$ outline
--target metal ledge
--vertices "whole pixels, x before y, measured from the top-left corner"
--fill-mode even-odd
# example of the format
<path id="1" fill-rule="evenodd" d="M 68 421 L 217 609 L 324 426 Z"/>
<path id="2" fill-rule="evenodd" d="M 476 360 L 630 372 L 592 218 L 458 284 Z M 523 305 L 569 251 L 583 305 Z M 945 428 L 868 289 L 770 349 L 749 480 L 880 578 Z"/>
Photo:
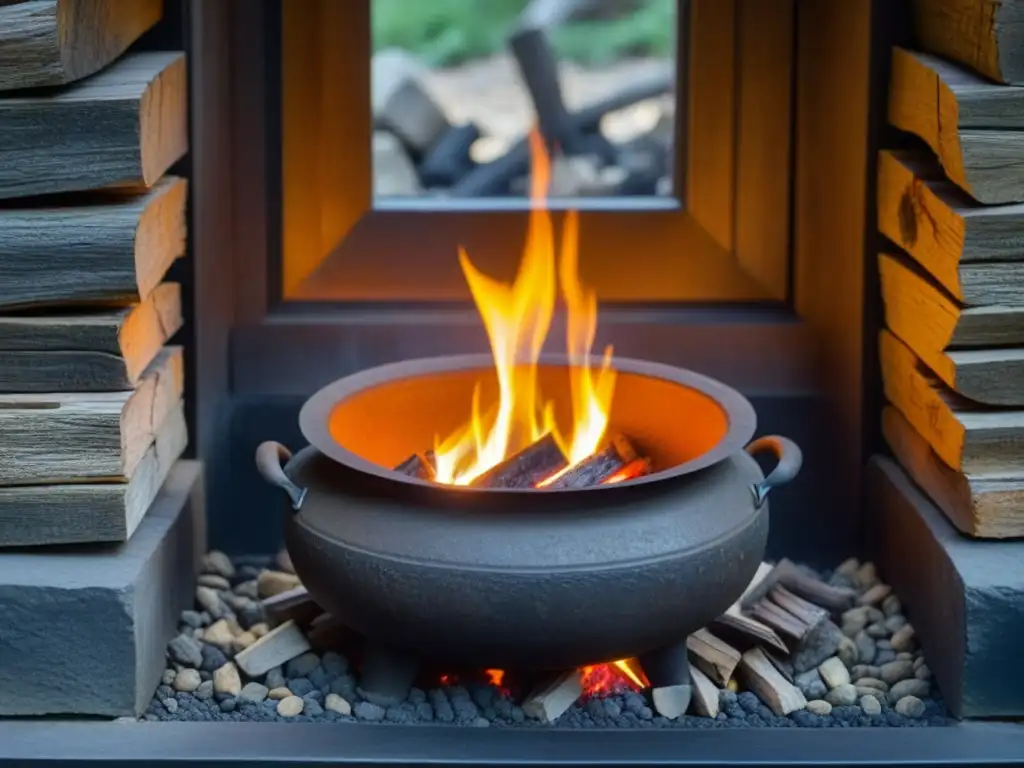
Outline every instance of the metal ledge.
<path id="1" fill-rule="evenodd" d="M 1001 723 L 967 723 L 941 727 L 901 728 L 698 730 L 507 730 L 428 726 L 278 723 L 159 723 L 54 721 L 0 721 L 0 766 L 61 762 L 85 765 L 136 764 L 186 765 L 191 763 L 275 766 L 300 766 L 330 763 L 349 766 L 384 765 L 402 767 L 469 765 L 534 766 L 784 766 L 788 765 L 889 766 L 906 763 L 918 766 L 1024 766 L 1024 725 Z"/>

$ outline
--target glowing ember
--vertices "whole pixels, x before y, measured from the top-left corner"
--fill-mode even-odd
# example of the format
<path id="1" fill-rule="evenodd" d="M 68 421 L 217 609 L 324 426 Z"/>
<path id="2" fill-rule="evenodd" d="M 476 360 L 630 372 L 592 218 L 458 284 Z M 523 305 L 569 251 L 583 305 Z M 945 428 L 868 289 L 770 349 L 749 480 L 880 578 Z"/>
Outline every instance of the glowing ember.
<path id="1" fill-rule="evenodd" d="M 582 685 L 585 695 L 598 696 L 621 691 L 625 688 L 636 690 L 641 690 L 647 687 L 643 674 L 635 660 L 625 659 L 606 664 L 582 667 Z"/>
<path id="2" fill-rule="evenodd" d="M 567 352 L 571 361 L 570 380 L 573 420 L 571 434 L 562 434 L 555 423 L 552 402 L 544 398 L 537 383 L 537 363 L 553 317 L 556 298 L 556 265 L 553 223 L 545 204 L 550 177 L 550 161 L 540 134 L 535 130 L 530 134 L 531 162 L 531 205 L 525 249 L 513 284 L 499 282 L 478 271 L 460 247 L 459 260 L 488 336 L 498 383 L 499 401 L 485 411 L 481 407 L 479 383 L 473 395 L 468 422 L 449 436 L 435 441 L 435 481 L 464 486 L 550 432 L 572 467 L 596 451 L 606 431 L 615 381 L 610 347 L 595 371 L 590 355 L 597 324 L 597 295 L 580 284 L 578 273 L 579 220 L 577 211 L 567 212 L 557 267 L 557 275 L 567 312 Z"/>

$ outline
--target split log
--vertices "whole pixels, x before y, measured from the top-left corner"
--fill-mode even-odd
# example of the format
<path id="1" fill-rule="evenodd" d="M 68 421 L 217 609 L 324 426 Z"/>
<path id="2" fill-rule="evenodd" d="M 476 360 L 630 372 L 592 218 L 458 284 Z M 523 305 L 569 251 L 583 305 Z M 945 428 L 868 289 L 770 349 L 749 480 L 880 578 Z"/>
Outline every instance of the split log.
<path id="1" fill-rule="evenodd" d="M 168 347 L 147 368 L 136 391 L 110 393 L 0 394 L 0 485 L 37 485 L 53 483 L 70 483 L 101 479 L 110 481 L 131 480 L 146 452 L 153 443 L 156 431 L 182 397 L 183 385 L 182 351 L 180 347 Z"/>
<path id="2" fill-rule="evenodd" d="M 568 463 L 552 435 L 548 433 L 538 440 L 486 472 L 469 484 L 474 487 L 510 489 L 521 488 L 534 488 L 545 479 L 565 468 Z"/>
<path id="3" fill-rule="evenodd" d="M 805 637 L 810 629 L 810 626 L 765 598 L 747 608 L 754 619 L 771 627 L 782 634 L 787 636 L 798 643 Z"/>
<path id="4" fill-rule="evenodd" d="M 976 203 L 946 179 L 935 161 L 918 152 L 882 151 L 879 157 L 878 180 L 878 227 L 883 234 L 902 248 L 959 302 L 968 306 L 993 305 L 1020 307 L 1024 302 L 1024 204 L 985 206 Z M 993 322 L 983 318 L 970 321 L 974 323 Z"/>
<path id="5" fill-rule="evenodd" d="M 740 665 L 740 672 L 748 687 L 778 716 L 785 716 L 806 706 L 806 699 L 797 687 L 783 678 L 760 649 L 753 649 L 744 653 Z"/>
<path id="6" fill-rule="evenodd" d="M 748 650 L 755 645 L 766 645 L 785 653 L 789 652 L 788 647 L 779 635 L 770 627 L 750 617 L 739 614 L 727 613 L 714 620 L 709 628 L 726 642 L 742 651 Z"/>
<path id="7" fill-rule="evenodd" d="M 912 0 L 911 6 L 916 38 L 924 48 L 959 62 L 998 82 L 1017 84 L 1024 84 L 1024 4 L 1019 0 L 999 0 L 995 2 L 972 0 Z"/>
<path id="8" fill-rule="evenodd" d="M 692 702 L 694 710 L 698 715 L 711 718 L 716 718 L 719 712 L 720 698 L 720 689 L 698 668 L 691 664 L 690 671 L 692 686 Z"/>
<path id="9" fill-rule="evenodd" d="M 262 606 L 268 619 L 277 624 L 291 620 L 300 625 L 306 625 L 323 613 L 322 609 L 302 585 L 262 600 Z"/>
<path id="10" fill-rule="evenodd" d="M 939 458 L 928 443 L 896 408 L 890 405 L 883 408 L 882 421 L 883 436 L 901 466 L 959 530 L 969 536 L 998 539 L 1024 536 L 1024 467 L 1009 465 L 1001 471 L 966 474 L 949 467 Z"/>
<path id="11" fill-rule="evenodd" d="M 828 611 L 794 594 L 780 583 L 772 587 L 768 594 L 770 600 L 809 627 L 812 627 L 829 618 Z"/>
<path id="12" fill-rule="evenodd" d="M 274 667 L 282 665 L 294 658 L 310 650 L 310 646 L 306 638 L 295 622 L 287 621 L 269 632 L 254 643 L 237 654 L 234 659 L 237 666 L 251 678 L 260 677 Z"/>
<path id="13" fill-rule="evenodd" d="M 939 458 L 949 467 L 969 475 L 984 473 L 1012 474 L 1020 464 L 1020 456 L 1024 454 L 1024 410 L 993 409 L 976 405 L 947 388 L 927 370 L 910 349 L 886 329 L 880 332 L 879 346 L 884 393 L 886 398 L 929 444 Z"/>
<path id="14" fill-rule="evenodd" d="M 623 435 L 613 435 L 607 446 L 593 454 L 549 483 L 541 483 L 542 487 L 554 489 L 581 488 L 602 484 L 638 458 L 635 449 Z"/>
<path id="15" fill-rule="evenodd" d="M 649 458 L 641 457 L 630 462 L 603 481 L 602 484 L 607 485 L 615 484 L 647 475 L 652 471 L 652 464 Z"/>
<path id="16" fill-rule="evenodd" d="M 949 179 L 979 202 L 989 204 L 1009 203 L 1024 200 L 1024 171 L 1020 170 L 1024 156 L 1024 121 L 1021 117 L 1020 105 L 1024 103 L 1024 89 L 996 86 L 938 59 L 895 47 L 890 82 L 888 120 L 895 127 L 918 136 L 935 152 Z M 971 96 L 975 102 L 985 98 L 983 109 L 971 111 Z M 961 95 L 969 101 L 961 111 Z M 993 106 L 998 114 L 994 119 L 991 113 Z"/>
<path id="17" fill-rule="evenodd" d="M 839 613 L 852 607 L 855 602 L 857 594 L 853 589 L 829 585 L 799 568 L 789 560 L 784 558 L 778 562 L 770 573 L 753 589 L 748 591 L 741 601 L 742 608 L 748 609 L 768 595 L 775 586 L 780 584 L 793 593 L 821 608 L 825 608 L 834 613 Z"/>
<path id="18" fill-rule="evenodd" d="M 139 526 L 177 460 L 185 450 L 188 440 L 183 404 L 179 401 L 172 409 L 158 430 L 153 444 L 148 447 L 127 482 L 75 483 L 56 485 L 31 485 L 0 487 L 0 547 L 9 547 L 118 542 L 127 541 Z"/>
<path id="19" fill-rule="evenodd" d="M 117 194 L 98 196 L 90 204 L 60 207 L 0 208 L 0 307 L 12 307 L 83 302 L 123 303 L 146 300 L 163 280 L 172 263 L 184 254 L 186 245 L 186 181 L 168 176 L 144 194 Z"/>
<path id="20" fill-rule="evenodd" d="M 582 681 L 582 676 L 579 670 L 571 670 L 554 677 L 533 690 L 523 702 L 522 709 L 526 715 L 544 722 L 553 722 L 579 699 L 583 692 Z"/>
<path id="21" fill-rule="evenodd" d="M 107 186 L 151 186 L 187 151 L 188 135 L 186 68 L 184 54 L 173 52 L 132 53 L 98 74 L 59 91 L 10 96 L 0 99 L 0 154 L 5 158 L 0 167 L 0 199 L 95 189 Z"/>
<path id="22" fill-rule="evenodd" d="M 471 148 L 481 135 L 479 127 L 472 122 L 451 127 L 425 155 L 418 169 L 420 181 L 427 187 L 449 187 L 462 178 L 476 166 L 471 156 Z"/>
<path id="23" fill-rule="evenodd" d="M 691 661 L 706 674 L 712 681 L 721 686 L 726 686 L 742 656 L 739 651 L 710 633 L 704 628 L 694 633 L 688 638 L 687 643 Z"/>
<path id="24" fill-rule="evenodd" d="M 434 461 L 434 454 L 433 450 L 429 450 L 422 454 L 414 454 L 395 467 L 395 471 L 397 471 L 408 476 L 428 480 L 434 480 L 436 467 Z"/>
<path id="25" fill-rule="evenodd" d="M 651 698 L 654 709 L 658 714 L 670 720 L 674 720 L 685 714 L 690 704 L 694 689 L 690 683 L 652 688 L 651 693 Z"/>
<path id="26" fill-rule="evenodd" d="M 180 286 L 175 283 L 162 283 L 144 301 L 126 309 L 81 311 L 75 314 L 0 316 L 0 393 L 121 391 L 135 388 L 143 372 L 182 324 Z"/>
<path id="27" fill-rule="evenodd" d="M 0 3 L 0 91 L 24 88 L 64 85 L 95 73 L 113 62 L 139 37 L 159 20 L 162 14 L 162 0 L 33 0 L 19 3 Z"/>

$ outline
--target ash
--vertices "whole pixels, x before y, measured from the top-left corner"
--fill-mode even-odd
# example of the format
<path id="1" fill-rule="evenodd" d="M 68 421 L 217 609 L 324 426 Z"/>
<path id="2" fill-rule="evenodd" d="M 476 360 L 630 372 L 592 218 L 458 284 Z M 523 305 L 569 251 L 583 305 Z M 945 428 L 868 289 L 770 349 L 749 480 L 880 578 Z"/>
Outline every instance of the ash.
<path id="1" fill-rule="evenodd" d="M 508 690 L 486 682 L 413 687 L 403 702 L 387 707 L 367 700 L 359 690 L 358 672 L 345 654 L 334 650 L 302 652 L 286 663 L 257 676 L 246 676 L 232 658 L 270 630 L 260 600 L 260 587 L 288 589 L 298 585 L 286 557 L 230 559 L 218 551 L 208 554 L 197 591 L 196 609 L 182 613 L 179 635 L 169 643 L 167 668 L 143 719 L 150 721 L 240 721 L 355 722 L 509 728 L 612 728 L 913 727 L 943 725 L 951 723 L 920 653 L 897 653 L 878 629 L 869 648 L 859 606 L 844 614 L 842 631 L 860 648 L 856 657 L 842 659 L 850 673 L 850 683 L 828 686 L 816 666 L 792 678 L 807 700 L 807 706 L 784 716 L 774 714 L 767 704 L 751 691 L 719 690 L 719 711 L 715 717 L 686 714 L 673 721 L 656 713 L 649 694 L 622 688 L 581 698 L 550 724 L 528 716 Z M 888 684 L 877 679 L 888 675 L 898 661 L 908 662 L 913 676 Z M 889 597 L 886 621 L 873 623 L 898 627 L 905 623 L 894 596 Z M 846 586 L 852 580 L 838 571 L 821 574 L 828 583 Z M 900 685 L 916 694 L 891 696 Z M 880 689 L 865 694 L 873 684 Z"/>

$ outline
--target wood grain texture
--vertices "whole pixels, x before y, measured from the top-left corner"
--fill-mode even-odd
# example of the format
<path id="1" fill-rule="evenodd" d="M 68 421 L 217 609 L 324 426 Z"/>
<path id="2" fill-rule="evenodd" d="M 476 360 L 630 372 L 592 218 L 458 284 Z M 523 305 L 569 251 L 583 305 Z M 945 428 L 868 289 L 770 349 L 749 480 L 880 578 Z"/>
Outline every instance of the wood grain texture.
<path id="1" fill-rule="evenodd" d="M 115 60 L 144 32 L 155 24 L 162 16 L 162 0 L 28 0 L 20 3 L 0 3 L 0 91 L 35 87 L 63 85 L 95 73 Z"/>
<path id="2" fill-rule="evenodd" d="M 965 474 L 949 467 L 938 457 L 926 440 L 896 408 L 890 405 L 882 410 L 882 434 L 897 460 L 908 474 L 946 516 L 962 533 L 979 538 L 1007 538 L 1024 536 L 1024 461 L 1019 468 L 1007 468 L 1003 471 Z"/>
<path id="3" fill-rule="evenodd" d="M 70 483 L 57 485 L 31 485 L 0 487 L 0 547 L 117 542 L 127 541 L 138 527 L 178 458 L 183 454 L 188 442 L 183 404 L 181 400 L 173 406 L 127 482 Z"/>
<path id="4" fill-rule="evenodd" d="M 1024 4 L 1019 0 L 911 0 L 915 36 L 924 49 L 961 63 L 998 82 L 1024 84 Z"/>
<path id="5" fill-rule="evenodd" d="M 183 388 L 183 358 L 181 347 L 168 347 L 161 352 L 144 374 L 137 388 L 131 392 L 95 393 L 15 394 L 0 395 L 0 485 L 27 485 L 130 479 L 153 441 L 155 432 L 175 403 L 181 399 Z"/>
<path id="6" fill-rule="evenodd" d="M 0 99 L 0 199 L 85 190 L 114 186 L 152 186 L 188 149 L 187 73 L 184 54 L 175 52 L 147 52 L 130 54 L 99 74 L 57 91 L 35 92 Z"/>
<path id="7" fill-rule="evenodd" d="M 887 150 L 879 153 L 877 219 L 879 230 L 909 254 L 957 300 L 968 306 L 1024 306 L 1024 204 L 986 206 L 976 203 L 945 178 L 935 162 L 920 153 Z"/>
<path id="8" fill-rule="evenodd" d="M 986 407 L 972 402 L 945 387 L 918 359 L 908 347 L 887 330 L 882 330 L 879 339 L 884 396 L 918 431 L 947 466 L 968 474 L 987 472 L 1008 473 L 1019 467 L 1024 450 L 1024 410 Z"/>
<path id="9" fill-rule="evenodd" d="M 942 64 L 940 60 L 895 47 L 893 52 L 888 117 L 891 124 L 922 139 L 935 153 L 949 179 L 979 202 L 990 204 L 1017 202 L 1024 199 L 1024 130 L 1020 130 L 1024 121 L 1024 89 L 988 85 L 976 78 L 972 83 L 969 74 Z M 1004 92 L 1003 98 L 992 96 L 993 91 Z"/>
<path id="10" fill-rule="evenodd" d="M 166 177 L 145 193 L 103 195 L 101 201 L 86 205 L 0 209 L 0 308 L 90 302 L 127 302 L 145 300 L 161 282 L 173 261 L 184 254 L 186 243 L 186 181 L 173 177 Z"/>
<path id="11" fill-rule="evenodd" d="M 0 316 L 0 393 L 121 391 L 134 389 L 145 369 L 182 324 L 180 285 L 173 283 L 163 283 L 156 288 L 145 301 L 123 309 L 103 309 L 66 314 Z"/>

